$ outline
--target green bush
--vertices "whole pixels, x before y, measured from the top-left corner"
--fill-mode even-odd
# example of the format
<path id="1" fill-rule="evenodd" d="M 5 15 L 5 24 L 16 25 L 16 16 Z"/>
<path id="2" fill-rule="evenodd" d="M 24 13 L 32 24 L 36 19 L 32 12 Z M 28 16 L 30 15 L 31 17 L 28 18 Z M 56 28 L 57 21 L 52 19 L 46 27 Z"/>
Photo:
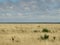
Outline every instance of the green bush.
<path id="1" fill-rule="evenodd" d="M 41 31 L 44 32 L 51 32 L 47 29 L 45 28 Z"/>
<path id="2" fill-rule="evenodd" d="M 49 37 L 50 36 L 45 34 L 44 36 L 41 36 L 42 41 L 43 40 L 47 40 Z"/>

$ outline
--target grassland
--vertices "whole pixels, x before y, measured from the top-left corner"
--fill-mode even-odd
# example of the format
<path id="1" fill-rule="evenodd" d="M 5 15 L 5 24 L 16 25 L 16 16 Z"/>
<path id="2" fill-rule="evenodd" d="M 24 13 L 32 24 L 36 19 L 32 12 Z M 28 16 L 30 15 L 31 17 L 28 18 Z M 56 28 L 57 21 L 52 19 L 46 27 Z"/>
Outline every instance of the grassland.
<path id="1" fill-rule="evenodd" d="M 0 45 L 60 45 L 60 24 L 0 24 Z"/>

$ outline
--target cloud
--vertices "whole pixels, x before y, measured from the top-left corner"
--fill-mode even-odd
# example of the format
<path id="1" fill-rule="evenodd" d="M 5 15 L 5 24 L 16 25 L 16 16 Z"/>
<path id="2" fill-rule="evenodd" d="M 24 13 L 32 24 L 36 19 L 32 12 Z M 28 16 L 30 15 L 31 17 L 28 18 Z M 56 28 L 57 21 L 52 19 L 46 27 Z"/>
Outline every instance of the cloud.
<path id="1" fill-rule="evenodd" d="M 21 19 L 21 20 L 27 20 L 28 21 L 30 20 L 30 21 L 37 21 L 38 20 L 38 21 L 41 21 L 42 20 L 44 21 L 45 20 L 45 21 L 48 21 L 51 20 L 51 21 L 53 20 L 56 21 L 60 19 L 60 0 L 18 0 L 18 1 L 17 0 L 14 1 L 14 0 L 9 0 L 9 1 L 6 0 L 4 3 L 0 3 L 0 18 L 3 19 L 5 18 L 5 19 L 9 19 L 10 20 L 11 18 L 14 19 L 14 20 L 17 19 L 18 20 L 18 19 Z M 1 2 L 1 1 L 0 1 Z M 16 1 L 17 1 L 17 2 Z"/>

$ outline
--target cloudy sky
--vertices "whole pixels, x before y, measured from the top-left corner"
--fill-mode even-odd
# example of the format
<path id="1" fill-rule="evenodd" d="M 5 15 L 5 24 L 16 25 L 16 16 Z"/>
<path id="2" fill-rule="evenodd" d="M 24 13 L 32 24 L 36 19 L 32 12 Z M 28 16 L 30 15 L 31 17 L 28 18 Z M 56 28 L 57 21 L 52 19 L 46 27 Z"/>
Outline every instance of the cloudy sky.
<path id="1" fill-rule="evenodd" d="M 0 22 L 7 22 L 5 21 L 10 22 L 60 22 L 60 0 L 0 0 Z"/>

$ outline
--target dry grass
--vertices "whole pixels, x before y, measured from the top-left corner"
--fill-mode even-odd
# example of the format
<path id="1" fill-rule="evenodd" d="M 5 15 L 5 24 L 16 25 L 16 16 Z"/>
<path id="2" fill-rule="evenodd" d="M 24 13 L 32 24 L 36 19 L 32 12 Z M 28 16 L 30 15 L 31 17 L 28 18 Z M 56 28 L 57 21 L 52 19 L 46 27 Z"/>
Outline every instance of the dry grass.
<path id="1" fill-rule="evenodd" d="M 0 45 L 60 45 L 60 24 L 0 24 Z M 41 35 L 44 39 L 44 36 L 45 34 L 49 36 L 50 37 L 46 39 L 48 40 L 42 39 L 44 40 L 41 39 Z M 44 29 L 47 29 L 51 31 L 47 33 L 41 31 Z"/>

